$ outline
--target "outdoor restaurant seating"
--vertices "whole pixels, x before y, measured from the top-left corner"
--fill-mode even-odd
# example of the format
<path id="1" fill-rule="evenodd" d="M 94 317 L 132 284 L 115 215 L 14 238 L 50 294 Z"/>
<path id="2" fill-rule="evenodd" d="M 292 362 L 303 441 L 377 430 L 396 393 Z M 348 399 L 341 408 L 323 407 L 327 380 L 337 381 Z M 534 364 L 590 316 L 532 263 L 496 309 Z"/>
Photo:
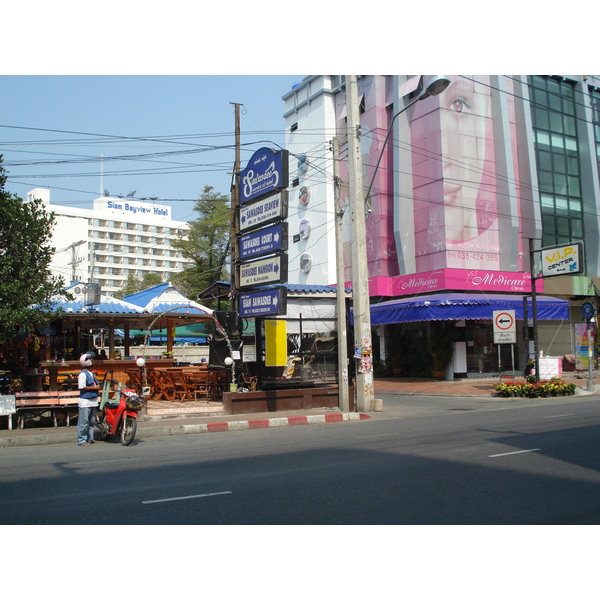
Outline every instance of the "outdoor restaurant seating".
<path id="1" fill-rule="evenodd" d="M 200 365 L 187 367 L 176 367 L 161 369 L 147 369 L 147 380 L 151 390 L 150 399 L 154 401 L 184 402 L 193 401 L 218 401 L 222 399 L 222 394 L 226 389 L 226 374 L 224 370 L 210 370 L 207 366 Z M 138 386 L 139 373 L 128 372 L 130 381 L 134 386 Z"/>

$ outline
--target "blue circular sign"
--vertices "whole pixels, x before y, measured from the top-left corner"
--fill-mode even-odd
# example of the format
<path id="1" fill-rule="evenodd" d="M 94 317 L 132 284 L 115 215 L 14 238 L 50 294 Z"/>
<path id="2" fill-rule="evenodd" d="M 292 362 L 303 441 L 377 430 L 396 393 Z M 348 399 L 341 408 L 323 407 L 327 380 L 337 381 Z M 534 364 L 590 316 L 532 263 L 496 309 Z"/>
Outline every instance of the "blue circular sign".
<path id="1" fill-rule="evenodd" d="M 582 306 L 582 314 L 585 319 L 590 319 L 594 316 L 595 310 L 593 305 L 589 302 L 585 302 Z"/>

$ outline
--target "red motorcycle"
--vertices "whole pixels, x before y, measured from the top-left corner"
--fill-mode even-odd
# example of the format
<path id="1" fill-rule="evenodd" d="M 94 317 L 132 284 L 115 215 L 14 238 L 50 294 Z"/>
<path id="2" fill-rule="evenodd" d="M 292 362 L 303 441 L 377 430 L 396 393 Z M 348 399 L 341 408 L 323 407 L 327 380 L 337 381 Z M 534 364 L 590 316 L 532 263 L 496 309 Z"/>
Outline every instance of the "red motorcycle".
<path id="1" fill-rule="evenodd" d="M 105 380 L 103 384 L 102 399 L 100 406 L 101 415 L 100 428 L 100 436 L 103 441 L 107 441 L 112 435 L 119 435 L 122 445 L 126 446 L 132 443 L 135 436 L 137 428 L 137 412 L 143 408 L 143 403 L 139 400 L 139 396 L 134 390 L 128 389 L 122 390 L 119 383 L 117 389 L 113 397 L 109 398 L 111 382 Z"/>

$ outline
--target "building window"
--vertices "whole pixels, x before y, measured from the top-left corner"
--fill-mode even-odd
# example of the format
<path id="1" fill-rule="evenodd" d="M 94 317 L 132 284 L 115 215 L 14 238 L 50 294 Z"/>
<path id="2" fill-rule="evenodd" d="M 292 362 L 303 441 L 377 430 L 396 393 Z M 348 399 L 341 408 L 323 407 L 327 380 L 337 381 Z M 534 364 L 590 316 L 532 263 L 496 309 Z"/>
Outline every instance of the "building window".
<path id="1" fill-rule="evenodd" d="M 596 152 L 596 154 L 598 165 L 599 172 L 600 170 L 600 90 L 590 90 L 590 94 L 592 110 L 592 114 L 594 133 Z"/>
<path id="2" fill-rule="evenodd" d="M 529 77 L 532 119 L 535 136 L 535 146 L 543 231 L 543 246 L 557 245 L 583 239 L 583 227 L 581 179 L 575 110 L 575 91 L 573 83 L 542 76 Z"/>

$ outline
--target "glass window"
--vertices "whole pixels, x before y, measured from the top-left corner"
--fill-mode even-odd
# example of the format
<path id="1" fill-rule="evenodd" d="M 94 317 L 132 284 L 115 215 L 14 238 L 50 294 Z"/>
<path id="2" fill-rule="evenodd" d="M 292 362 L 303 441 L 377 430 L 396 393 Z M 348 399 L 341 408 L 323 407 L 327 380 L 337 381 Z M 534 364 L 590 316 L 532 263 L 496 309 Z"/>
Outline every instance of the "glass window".
<path id="1" fill-rule="evenodd" d="M 543 245 L 550 245 L 568 242 L 573 237 L 581 240 L 582 226 L 581 186 L 577 137 L 577 122 L 575 118 L 574 86 L 571 82 L 540 76 L 529 77 L 532 105 L 532 119 L 535 132 L 537 165 L 543 233 Z"/>

